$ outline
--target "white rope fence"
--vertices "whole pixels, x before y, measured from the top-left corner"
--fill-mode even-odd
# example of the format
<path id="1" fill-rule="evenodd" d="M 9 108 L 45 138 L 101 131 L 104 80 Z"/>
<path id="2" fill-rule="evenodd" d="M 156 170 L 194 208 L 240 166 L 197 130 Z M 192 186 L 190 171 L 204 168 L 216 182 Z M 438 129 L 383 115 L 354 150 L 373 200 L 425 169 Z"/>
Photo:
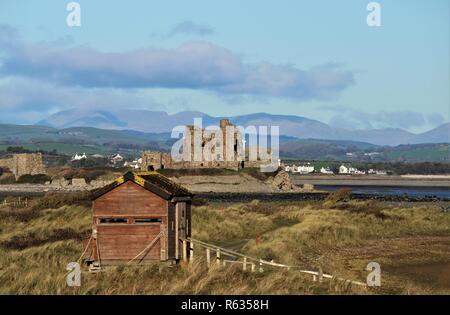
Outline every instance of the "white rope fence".
<path id="1" fill-rule="evenodd" d="M 252 273 L 254 272 L 258 264 L 259 268 L 259 272 L 263 272 L 263 266 L 268 266 L 282 268 L 289 270 L 294 270 L 301 273 L 313 275 L 313 281 L 322 281 L 322 279 L 334 279 L 360 286 L 367 287 L 366 283 L 346 279 L 323 273 L 320 267 L 318 271 L 306 270 L 302 267 L 282 264 L 256 258 L 214 245 L 195 239 L 189 237 L 183 240 L 183 260 L 187 260 L 187 250 L 186 242 L 190 242 L 190 262 L 193 262 L 193 243 L 206 249 L 206 255 L 207 265 L 210 266 L 211 262 L 211 250 L 216 251 L 216 262 L 219 266 L 221 263 L 221 255 L 238 259 L 242 257 L 243 261 L 222 259 L 222 265 L 231 264 L 243 264 L 243 270 L 247 270 L 247 265 L 250 265 Z"/>

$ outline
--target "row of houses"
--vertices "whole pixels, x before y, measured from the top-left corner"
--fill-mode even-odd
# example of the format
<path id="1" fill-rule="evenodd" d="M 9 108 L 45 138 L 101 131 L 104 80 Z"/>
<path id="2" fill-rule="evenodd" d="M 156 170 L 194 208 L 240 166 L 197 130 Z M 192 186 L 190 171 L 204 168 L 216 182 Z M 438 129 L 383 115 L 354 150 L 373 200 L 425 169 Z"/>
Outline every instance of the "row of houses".
<path id="1" fill-rule="evenodd" d="M 299 166 L 295 165 L 288 165 L 284 166 L 285 171 L 288 172 L 300 174 L 309 174 L 314 173 L 329 174 L 331 175 L 335 173 L 328 166 L 322 167 L 317 172 L 314 166 L 309 163 Z M 367 172 L 362 170 L 358 170 L 358 169 L 349 165 L 344 165 L 344 164 L 339 167 L 338 173 L 345 175 L 355 175 L 370 174 L 383 175 L 387 175 L 387 171 L 381 170 L 369 169 Z"/>
<path id="2" fill-rule="evenodd" d="M 110 163 L 114 165 L 121 166 L 120 164 L 124 161 L 124 157 L 117 153 L 107 157 L 109 159 Z M 72 162 L 80 161 L 88 159 L 88 155 L 87 157 L 86 153 L 80 154 L 76 153 L 71 159 Z M 90 156 L 92 158 L 105 158 L 105 156 L 99 154 L 95 154 Z"/>
<path id="3" fill-rule="evenodd" d="M 305 164 L 307 165 L 302 165 L 298 166 L 294 165 L 290 166 L 285 166 L 285 171 L 288 172 L 303 174 L 307 174 L 314 173 L 315 171 L 315 167 L 309 163 Z M 322 167 L 319 172 L 323 174 L 334 174 L 329 167 Z"/>
<path id="4" fill-rule="evenodd" d="M 295 166 L 297 165 L 288 166 L 290 165 L 285 166 L 285 171 L 288 172 L 296 173 L 305 174 L 313 173 L 315 170 L 314 166 L 309 163 L 305 164 L 307 165 Z"/>

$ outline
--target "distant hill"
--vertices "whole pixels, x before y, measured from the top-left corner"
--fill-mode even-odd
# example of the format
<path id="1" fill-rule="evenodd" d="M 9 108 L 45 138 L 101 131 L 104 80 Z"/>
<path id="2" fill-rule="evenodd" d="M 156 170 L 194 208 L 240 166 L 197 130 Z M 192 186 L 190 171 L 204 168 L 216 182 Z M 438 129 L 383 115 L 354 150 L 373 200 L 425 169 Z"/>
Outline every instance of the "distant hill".
<path id="1" fill-rule="evenodd" d="M 415 143 L 413 144 L 420 143 L 450 143 L 450 123 L 446 123 L 436 128 L 424 133 L 416 135 L 410 140 L 410 143 Z"/>
<path id="2" fill-rule="evenodd" d="M 253 125 L 257 126 L 264 125 L 270 125 L 280 126 L 280 134 L 303 139 L 346 140 L 364 142 L 380 145 L 386 145 L 395 146 L 401 144 L 449 142 L 450 124 L 446 124 L 422 134 L 416 134 L 400 129 L 354 130 L 335 128 L 321 122 L 303 117 L 290 115 L 275 115 L 263 113 L 252 114 L 229 117 L 232 123 L 244 126 Z M 204 126 L 217 125 L 220 119 L 225 117 L 213 117 L 201 112 L 193 111 L 187 111 L 169 115 L 162 111 L 134 110 L 102 111 L 96 110 L 91 111 L 78 109 L 59 112 L 39 122 L 38 125 L 60 128 L 81 127 L 93 127 L 118 130 L 131 130 L 150 133 L 159 133 L 170 132 L 174 126 L 192 124 L 195 117 L 202 117 Z"/>
<path id="3" fill-rule="evenodd" d="M 116 130 L 87 127 L 75 127 L 60 129 L 44 126 L 0 124 L 0 152 L 10 146 L 22 146 L 28 150 L 56 151 L 61 154 L 71 155 L 84 152 L 91 154 L 97 153 L 102 154 L 120 153 L 131 156 L 138 156 L 143 149 L 170 151 L 172 144 L 178 139 L 172 139 L 169 132 L 157 133 L 151 133 L 132 130 Z M 365 142 L 347 140 L 301 139 L 295 137 L 282 135 L 280 139 L 280 157 L 290 159 L 318 160 L 361 161 L 392 161 L 417 162 L 421 161 L 440 162 L 448 162 L 450 158 L 450 144 L 417 144 L 393 146 L 380 146 Z"/>

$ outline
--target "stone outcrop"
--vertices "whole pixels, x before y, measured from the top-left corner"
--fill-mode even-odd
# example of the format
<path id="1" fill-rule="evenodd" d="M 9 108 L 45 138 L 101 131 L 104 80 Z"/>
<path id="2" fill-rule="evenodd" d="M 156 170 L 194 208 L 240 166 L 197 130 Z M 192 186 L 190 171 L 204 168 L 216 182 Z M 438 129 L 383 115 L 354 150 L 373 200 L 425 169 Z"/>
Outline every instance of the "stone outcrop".
<path id="1" fill-rule="evenodd" d="M 63 178 L 59 179 L 54 179 L 51 181 L 51 185 L 54 186 L 60 187 L 64 187 L 68 186 L 70 182 L 67 180 Z"/>
<path id="2" fill-rule="evenodd" d="M 284 191 L 297 190 L 298 188 L 297 186 L 293 184 L 289 175 L 286 171 L 282 170 L 280 170 L 274 177 L 270 177 L 270 178 L 266 180 L 266 183 L 280 190 Z"/>
<path id="3" fill-rule="evenodd" d="M 306 191 L 314 191 L 314 185 L 309 183 L 305 183 L 304 185 L 303 183 L 303 190 Z"/>
<path id="4" fill-rule="evenodd" d="M 105 186 L 111 183 L 113 181 L 109 180 L 102 180 L 98 179 L 100 180 L 93 180 L 88 184 L 92 187 L 90 188 L 100 188 Z"/>
<path id="5" fill-rule="evenodd" d="M 71 182 L 72 186 L 75 187 L 83 188 L 85 187 L 87 188 L 88 186 L 85 179 L 83 178 L 73 178 Z"/>

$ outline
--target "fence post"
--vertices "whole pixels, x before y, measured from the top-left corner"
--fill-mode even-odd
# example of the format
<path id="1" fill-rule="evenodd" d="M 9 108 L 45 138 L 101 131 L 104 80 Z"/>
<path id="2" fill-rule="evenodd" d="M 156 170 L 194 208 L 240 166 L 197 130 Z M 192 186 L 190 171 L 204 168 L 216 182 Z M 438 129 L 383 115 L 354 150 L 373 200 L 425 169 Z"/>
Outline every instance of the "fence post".
<path id="1" fill-rule="evenodd" d="M 217 249 L 216 252 L 216 261 L 217 265 L 220 265 L 220 249 Z"/>
<path id="2" fill-rule="evenodd" d="M 210 248 L 206 248 L 206 254 L 207 266 L 210 267 Z"/>
<path id="3" fill-rule="evenodd" d="M 251 272 L 255 272 L 255 265 L 253 262 L 251 265 Z"/>
<path id="4" fill-rule="evenodd" d="M 187 247 L 186 240 L 183 240 L 182 243 L 182 249 L 183 253 L 182 254 L 184 263 L 185 262 L 187 262 Z"/>
<path id="5" fill-rule="evenodd" d="M 190 263 L 192 263 L 194 259 L 194 244 L 191 240 L 190 245 L 190 260 L 189 258 Z"/>
<path id="6" fill-rule="evenodd" d="M 262 269 L 263 262 L 262 264 L 262 259 L 260 259 L 259 264 L 260 268 L 259 266 L 259 272 L 263 272 L 263 267 Z"/>
<path id="7" fill-rule="evenodd" d="M 243 260 L 243 269 L 245 272 L 247 268 L 246 264 L 247 266 L 247 257 L 244 257 Z"/>
<path id="8" fill-rule="evenodd" d="M 323 271 L 321 267 L 319 267 L 319 272 L 318 270 L 319 276 L 318 274 L 319 282 L 321 282 L 323 281 Z"/>

